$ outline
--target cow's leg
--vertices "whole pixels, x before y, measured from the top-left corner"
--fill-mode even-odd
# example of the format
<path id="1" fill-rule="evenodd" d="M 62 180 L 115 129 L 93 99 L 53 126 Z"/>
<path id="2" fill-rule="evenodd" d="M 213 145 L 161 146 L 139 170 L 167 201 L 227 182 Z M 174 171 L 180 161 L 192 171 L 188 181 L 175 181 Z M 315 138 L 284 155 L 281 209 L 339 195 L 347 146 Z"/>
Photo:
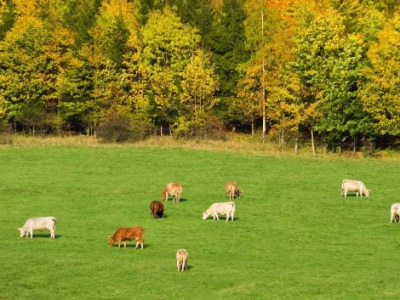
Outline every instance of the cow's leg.
<path id="1" fill-rule="evenodd" d="M 33 229 L 31 227 L 30 231 L 30 235 L 32 239 L 33 237 Z"/>

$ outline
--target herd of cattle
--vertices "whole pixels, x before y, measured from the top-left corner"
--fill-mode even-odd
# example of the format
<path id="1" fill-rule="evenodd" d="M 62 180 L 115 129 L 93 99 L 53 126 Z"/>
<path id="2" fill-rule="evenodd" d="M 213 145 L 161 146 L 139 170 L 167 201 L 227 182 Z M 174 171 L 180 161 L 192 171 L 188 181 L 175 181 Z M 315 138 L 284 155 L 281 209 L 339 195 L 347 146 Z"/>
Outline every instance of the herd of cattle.
<path id="1" fill-rule="evenodd" d="M 123 244 L 125 249 L 127 247 L 126 242 L 136 240 L 135 250 L 140 246 L 144 250 L 144 228 L 139 226 L 137 227 L 132 227 L 118 228 L 113 235 L 108 237 L 109 241 L 108 246 L 110 247 L 117 243 L 118 243 L 118 249 Z M 28 219 L 22 227 L 18 229 L 20 233 L 20 237 L 24 237 L 24 236 L 33 238 L 33 231 L 37 230 L 40 231 L 46 230 L 50 231 L 50 238 L 55 240 L 56 218 L 54 217 L 38 217 Z M 218 215 L 226 215 L 226 222 L 230 218 L 233 222 L 235 211 L 235 204 L 232 200 L 228 202 L 222 202 L 214 203 L 206 210 L 203 213 L 202 220 L 206 219 L 211 215 L 215 221 L 215 219 L 219 220 Z M 172 196 L 174 202 L 179 202 L 182 194 L 183 188 L 181 184 L 177 183 L 168 183 L 162 193 L 162 199 L 168 201 L 169 197 Z M 176 254 L 177 270 L 182 272 L 187 268 L 188 254 L 187 250 L 183 249 L 179 249 Z M 162 202 L 157 200 L 155 200 L 150 203 L 150 209 L 151 213 L 154 218 L 162 218 L 164 213 L 164 206 Z M 236 183 L 234 182 L 228 182 L 225 187 L 225 189 L 229 196 L 229 199 L 240 198 L 241 193 Z"/>
<path id="2" fill-rule="evenodd" d="M 135 249 L 140 246 L 144 250 L 144 231 L 143 227 L 128 227 L 126 228 L 120 228 L 116 230 L 113 236 L 109 236 L 109 241 L 108 246 L 112 246 L 118 242 L 118 249 L 123 244 L 126 249 L 126 241 L 136 241 Z M 55 239 L 56 218 L 52 217 L 38 217 L 28 219 L 25 223 L 22 228 L 17 228 L 20 232 L 20 237 L 29 237 L 33 238 L 33 231 L 38 230 L 46 230 L 50 231 L 50 238 Z M 226 215 L 226 222 L 230 219 L 233 221 L 235 212 L 235 204 L 233 201 L 221 202 L 211 204 L 203 213 L 202 217 L 203 221 L 212 215 L 213 219 L 219 220 L 219 215 Z M 354 192 L 358 196 L 364 196 L 369 197 L 370 192 L 362 181 L 357 180 L 343 179 L 341 189 L 341 196 L 347 197 L 348 192 Z M 177 183 L 168 183 L 162 193 L 162 199 L 167 202 L 171 195 L 174 202 L 179 202 L 182 194 L 183 188 L 181 184 Z M 187 268 L 188 252 L 184 249 L 179 249 L 176 254 L 177 268 L 178 272 L 183 271 Z M 150 209 L 151 213 L 154 218 L 162 218 L 164 213 L 164 206 L 161 201 L 155 200 L 150 203 Z M 225 186 L 225 191 L 229 194 L 229 199 L 240 198 L 241 192 L 235 182 L 228 182 Z M 390 223 L 396 222 L 400 222 L 400 203 L 395 203 L 391 205 L 390 214 Z"/>

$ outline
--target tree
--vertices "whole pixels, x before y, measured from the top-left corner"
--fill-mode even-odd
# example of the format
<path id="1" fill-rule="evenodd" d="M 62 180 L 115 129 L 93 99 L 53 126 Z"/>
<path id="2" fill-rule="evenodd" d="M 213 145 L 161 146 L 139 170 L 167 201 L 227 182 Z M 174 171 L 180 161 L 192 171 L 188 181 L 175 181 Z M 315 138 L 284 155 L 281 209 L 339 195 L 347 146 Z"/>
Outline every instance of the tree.
<path id="1" fill-rule="evenodd" d="M 247 61 L 249 57 L 249 55 L 245 48 L 245 36 L 244 21 L 246 17 L 243 6 L 245 2 L 242 0 L 224 0 L 221 13 L 213 25 L 214 29 L 212 33 L 210 44 L 213 55 L 213 62 L 217 67 L 217 74 L 220 79 L 220 85 L 221 83 L 219 95 L 229 97 L 234 95 L 236 85 L 239 79 L 239 65 Z"/>
<path id="2" fill-rule="evenodd" d="M 357 135 L 368 134 L 368 117 L 363 112 L 362 105 L 357 93 L 358 71 L 363 64 L 366 50 L 363 38 L 357 35 L 347 35 L 340 16 L 336 11 L 327 11 L 327 13 L 316 17 L 304 31 L 304 33 L 298 36 L 296 42 L 296 61 L 291 65 L 299 74 L 301 83 L 308 96 L 304 95 L 302 99 L 310 99 L 308 106 L 316 108 L 317 113 L 311 124 L 311 130 L 316 130 L 324 135 L 325 142 L 331 145 L 336 145 L 349 136 L 355 139 Z"/>
<path id="3" fill-rule="evenodd" d="M 152 106 L 154 121 L 163 128 L 163 124 L 169 126 L 177 121 L 181 113 L 182 101 L 182 81 L 185 70 L 200 42 L 200 37 L 197 30 L 187 25 L 183 24 L 173 11 L 168 6 L 162 11 L 155 11 L 150 14 L 148 21 L 144 27 L 142 32 L 143 40 L 143 66 L 148 66 L 150 70 L 149 78 L 150 82 L 149 99 Z"/>
<path id="4" fill-rule="evenodd" d="M 188 107 L 190 117 L 196 121 L 199 116 L 199 112 L 201 112 L 203 116 L 209 116 L 209 113 L 216 102 L 214 96 L 215 92 L 218 88 L 218 80 L 211 62 L 210 56 L 205 53 L 201 50 L 197 50 L 191 59 L 184 72 L 182 85 L 183 91 L 183 95 L 182 95 L 184 104 Z"/>
<path id="5" fill-rule="evenodd" d="M 388 20 L 384 28 L 378 35 L 378 42 L 374 43 L 368 53 L 370 65 L 365 67 L 361 73 L 364 78 L 360 94 L 365 111 L 369 113 L 374 120 L 374 126 L 377 133 L 381 135 L 387 135 L 398 136 L 400 132 L 400 81 L 399 77 L 400 71 L 400 46 L 399 42 L 400 38 L 400 15 L 396 13 L 392 19 Z"/>

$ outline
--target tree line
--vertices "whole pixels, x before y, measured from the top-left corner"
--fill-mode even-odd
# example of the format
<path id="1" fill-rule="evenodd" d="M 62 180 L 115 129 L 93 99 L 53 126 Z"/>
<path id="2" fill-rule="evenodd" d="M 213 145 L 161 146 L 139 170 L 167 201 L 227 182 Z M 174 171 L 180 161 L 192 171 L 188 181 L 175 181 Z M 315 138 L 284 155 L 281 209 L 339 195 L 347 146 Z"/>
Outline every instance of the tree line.
<path id="1" fill-rule="evenodd" d="M 373 145 L 380 147 L 395 147 L 400 133 L 400 42 L 400 0 L 122 0 L 0 0 L 0 128 L 4 131 L 49 134 L 59 134 L 64 132 L 102 135 L 116 141 L 141 139 L 151 134 L 171 134 L 178 137 L 200 136 L 222 138 L 224 129 L 243 131 L 255 135 L 276 137 L 280 144 L 304 139 L 334 148 L 344 144 L 356 149 Z"/>

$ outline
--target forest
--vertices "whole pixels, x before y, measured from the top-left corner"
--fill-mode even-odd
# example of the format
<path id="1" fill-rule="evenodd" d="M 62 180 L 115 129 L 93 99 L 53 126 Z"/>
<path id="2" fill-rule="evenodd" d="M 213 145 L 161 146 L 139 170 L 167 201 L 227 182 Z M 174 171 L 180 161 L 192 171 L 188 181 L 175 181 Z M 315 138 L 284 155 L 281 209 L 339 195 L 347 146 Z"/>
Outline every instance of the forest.
<path id="1" fill-rule="evenodd" d="M 98 136 L 116 142 L 141 140 L 151 135 L 169 135 L 179 138 L 224 138 L 224 131 L 240 132 L 262 138 L 273 137 L 280 144 L 305 140 L 311 144 L 322 143 L 332 150 L 342 146 L 352 149 L 373 148 L 397 148 L 400 135 L 400 0 L 0 0 L 0 131 L 11 134 L 18 133 L 33 135 L 81 134 Z"/>

